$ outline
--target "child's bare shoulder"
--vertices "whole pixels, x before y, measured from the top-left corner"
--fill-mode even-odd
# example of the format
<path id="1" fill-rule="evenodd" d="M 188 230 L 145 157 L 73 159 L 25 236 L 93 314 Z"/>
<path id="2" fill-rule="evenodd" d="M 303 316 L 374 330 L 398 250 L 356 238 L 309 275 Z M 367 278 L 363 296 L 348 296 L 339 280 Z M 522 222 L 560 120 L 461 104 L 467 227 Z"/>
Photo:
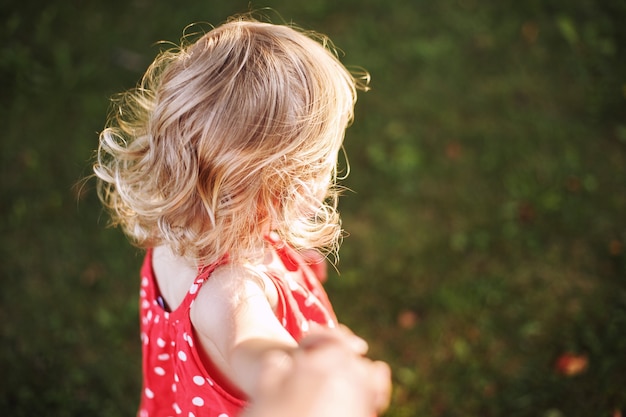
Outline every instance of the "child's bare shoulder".
<path id="1" fill-rule="evenodd" d="M 272 302 L 271 290 L 276 291 L 274 285 L 268 286 L 245 267 L 224 266 L 216 269 L 200 290 L 190 312 L 191 320 L 199 341 L 209 356 L 218 366 L 223 365 L 222 371 L 229 375 L 228 368 L 235 350 L 251 341 L 261 341 L 282 346 L 295 346 L 296 343 L 278 320 Z"/>
<path id="2" fill-rule="evenodd" d="M 251 319 L 259 315 L 266 315 L 271 314 L 273 318 L 278 295 L 275 287 L 264 274 L 252 267 L 245 265 L 224 265 L 216 269 L 202 286 L 192 307 L 191 316 L 192 322 L 197 329 L 209 336 L 217 331 L 219 332 L 224 323 L 231 323 L 239 318 Z"/>

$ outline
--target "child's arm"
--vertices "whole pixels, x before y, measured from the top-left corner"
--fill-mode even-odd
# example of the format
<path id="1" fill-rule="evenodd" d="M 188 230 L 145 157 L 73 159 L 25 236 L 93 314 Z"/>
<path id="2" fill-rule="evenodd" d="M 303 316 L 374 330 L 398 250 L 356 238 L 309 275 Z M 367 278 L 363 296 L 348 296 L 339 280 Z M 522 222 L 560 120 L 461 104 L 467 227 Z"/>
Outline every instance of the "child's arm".
<path id="1" fill-rule="evenodd" d="M 264 286 L 258 277 L 252 277 L 243 269 L 232 270 L 228 269 L 217 269 L 202 287 L 191 309 L 191 319 L 197 334 L 198 341 L 213 363 L 232 384 L 245 394 L 249 396 L 257 385 L 264 357 L 269 353 L 277 350 L 290 352 L 297 347 L 297 343 L 278 321 L 272 309 L 271 301 L 277 297 L 275 287 L 269 282 Z"/>

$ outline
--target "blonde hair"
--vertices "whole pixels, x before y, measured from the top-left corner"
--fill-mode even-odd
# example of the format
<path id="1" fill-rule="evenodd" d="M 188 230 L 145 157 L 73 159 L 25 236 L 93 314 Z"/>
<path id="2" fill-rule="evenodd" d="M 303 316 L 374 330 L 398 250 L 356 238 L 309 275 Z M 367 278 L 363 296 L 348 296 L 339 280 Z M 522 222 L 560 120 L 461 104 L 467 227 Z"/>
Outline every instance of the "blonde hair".
<path id="1" fill-rule="evenodd" d="M 98 192 L 103 204 L 111 211 L 113 225 L 120 225 L 135 244 L 144 247 L 166 244 L 176 253 L 200 263 L 211 263 L 227 253 L 233 260 L 252 257 L 264 244 L 264 234 L 269 225 L 287 242 L 297 248 L 337 249 L 341 235 L 340 219 L 337 210 L 337 155 L 342 146 L 345 129 L 352 120 L 357 88 L 364 85 L 340 63 L 328 38 L 312 32 L 306 33 L 292 27 L 259 22 L 248 18 L 239 17 L 211 30 L 196 41 L 159 54 L 136 88 L 119 96 L 100 139 L 94 171 L 99 180 Z"/>

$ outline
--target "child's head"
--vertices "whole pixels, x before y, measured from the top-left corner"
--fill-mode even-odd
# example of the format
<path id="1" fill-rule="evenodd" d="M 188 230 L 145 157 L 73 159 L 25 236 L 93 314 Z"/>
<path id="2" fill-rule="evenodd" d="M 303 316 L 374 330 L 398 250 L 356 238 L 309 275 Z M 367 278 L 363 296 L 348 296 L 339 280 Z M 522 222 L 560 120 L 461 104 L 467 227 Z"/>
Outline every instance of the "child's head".
<path id="1" fill-rule="evenodd" d="M 263 235 L 273 228 L 291 244 L 301 247 L 335 247 L 340 236 L 340 223 L 336 207 L 337 191 L 335 187 L 337 155 L 341 147 L 345 129 L 352 119 L 358 83 L 337 59 L 326 38 L 287 27 L 238 18 L 210 31 L 193 43 L 160 54 L 150 67 L 138 88 L 122 95 L 106 129 L 102 132 L 95 171 L 100 180 L 100 197 L 113 213 L 114 219 L 139 246 L 167 244 L 178 253 L 203 262 L 211 262 L 227 252 L 232 258 L 246 257 L 263 246 Z"/>

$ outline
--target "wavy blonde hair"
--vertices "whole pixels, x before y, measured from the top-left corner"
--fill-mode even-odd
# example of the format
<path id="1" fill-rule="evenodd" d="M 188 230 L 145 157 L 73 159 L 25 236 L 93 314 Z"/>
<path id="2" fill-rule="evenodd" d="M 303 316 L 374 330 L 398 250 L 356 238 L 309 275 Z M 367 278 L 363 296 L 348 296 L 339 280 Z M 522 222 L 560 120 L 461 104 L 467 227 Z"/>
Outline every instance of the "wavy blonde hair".
<path id="1" fill-rule="evenodd" d="M 194 42 L 160 53 L 135 89 L 122 94 L 117 98 L 105 129 L 101 134 L 94 171 L 98 179 L 99 197 L 112 214 L 113 225 L 120 225 L 135 244 L 144 247 L 166 244 L 176 253 L 198 263 L 211 263 L 227 253 L 233 260 L 250 258 L 264 247 L 264 235 L 270 227 L 294 247 L 337 250 L 341 234 L 340 218 L 337 209 L 337 157 L 342 145 L 345 130 L 352 120 L 357 87 L 365 87 L 368 82 L 353 76 L 339 61 L 335 50 L 326 36 L 286 26 L 260 22 L 247 17 L 237 17 L 208 32 Z"/>

